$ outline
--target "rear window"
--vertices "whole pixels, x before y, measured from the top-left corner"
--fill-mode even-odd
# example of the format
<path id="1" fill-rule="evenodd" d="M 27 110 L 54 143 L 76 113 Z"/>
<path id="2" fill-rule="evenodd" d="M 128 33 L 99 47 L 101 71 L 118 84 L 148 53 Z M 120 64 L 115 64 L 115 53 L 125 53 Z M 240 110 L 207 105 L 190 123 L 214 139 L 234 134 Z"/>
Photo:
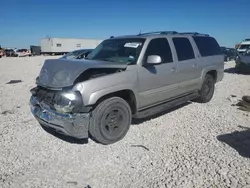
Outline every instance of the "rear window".
<path id="1" fill-rule="evenodd" d="M 195 36 L 193 36 L 193 38 L 198 48 L 201 55 L 202 56 L 204 57 L 209 56 L 217 55 L 222 54 L 220 47 L 216 40 L 212 37 Z"/>

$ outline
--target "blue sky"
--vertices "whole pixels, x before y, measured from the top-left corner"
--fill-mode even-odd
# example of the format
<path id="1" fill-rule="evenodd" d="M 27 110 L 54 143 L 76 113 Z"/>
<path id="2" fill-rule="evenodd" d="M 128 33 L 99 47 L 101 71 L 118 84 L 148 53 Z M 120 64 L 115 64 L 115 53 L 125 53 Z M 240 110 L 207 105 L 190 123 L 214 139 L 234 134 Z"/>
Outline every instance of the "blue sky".
<path id="1" fill-rule="evenodd" d="M 144 32 L 158 30 L 193 31 L 207 33 L 215 37 L 221 45 L 233 47 L 237 43 L 250 36 L 250 0 L 241 0 L 237 1 L 233 0 L 175 0 L 171 1 L 163 0 L 87 0 L 13 0 L 2 0 L 0 4 L 0 45 L 7 47 L 29 47 L 29 45 L 40 45 L 40 39 L 46 36 L 55 37 L 95 38 L 105 39 L 113 35 L 134 34 L 140 31 Z"/>

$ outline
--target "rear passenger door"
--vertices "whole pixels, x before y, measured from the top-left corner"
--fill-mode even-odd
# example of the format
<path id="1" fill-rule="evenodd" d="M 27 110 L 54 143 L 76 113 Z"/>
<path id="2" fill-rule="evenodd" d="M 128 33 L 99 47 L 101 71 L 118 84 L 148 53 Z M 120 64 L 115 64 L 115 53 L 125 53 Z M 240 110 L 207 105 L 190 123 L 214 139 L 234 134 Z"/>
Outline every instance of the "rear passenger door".
<path id="1" fill-rule="evenodd" d="M 195 52 L 195 47 L 189 37 L 182 37 L 184 36 L 178 37 L 177 36 L 172 38 L 173 45 L 176 52 L 175 55 L 175 60 L 177 63 L 178 68 L 177 69 L 179 88 L 180 92 L 184 94 L 185 93 L 195 90 L 199 88 L 199 83 L 201 74 L 201 70 L 200 66 L 199 61 Z"/>

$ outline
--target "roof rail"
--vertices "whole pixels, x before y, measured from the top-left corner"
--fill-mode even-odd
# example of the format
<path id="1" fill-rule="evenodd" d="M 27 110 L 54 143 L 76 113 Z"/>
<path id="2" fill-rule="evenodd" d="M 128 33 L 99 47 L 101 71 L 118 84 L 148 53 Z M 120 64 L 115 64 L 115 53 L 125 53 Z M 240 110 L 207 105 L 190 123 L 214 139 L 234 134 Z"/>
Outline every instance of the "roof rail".
<path id="1" fill-rule="evenodd" d="M 204 34 L 196 32 L 181 32 L 178 34 L 186 34 L 197 35 L 201 35 L 210 36 L 208 34 Z"/>
<path id="2" fill-rule="evenodd" d="M 178 34 L 178 32 L 176 31 L 152 31 L 154 32 L 140 33 L 136 36 L 146 35 L 151 34 Z"/>

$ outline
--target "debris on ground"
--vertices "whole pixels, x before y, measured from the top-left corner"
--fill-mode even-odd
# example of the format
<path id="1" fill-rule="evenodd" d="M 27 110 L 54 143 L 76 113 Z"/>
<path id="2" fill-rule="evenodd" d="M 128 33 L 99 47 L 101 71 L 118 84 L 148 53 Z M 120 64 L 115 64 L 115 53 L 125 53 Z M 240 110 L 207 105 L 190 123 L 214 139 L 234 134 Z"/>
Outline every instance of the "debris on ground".
<path id="1" fill-rule="evenodd" d="M 227 97 L 227 100 L 231 102 L 235 102 L 234 103 L 238 101 L 236 97 L 238 96 L 235 95 L 229 95 L 231 96 Z"/>
<path id="2" fill-rule="evenodd" d="M 1 112 L 2 115 L 13 114 L 14 114 L 14 110 L 5 110 Z"/>
<path id="3" fill-rule="evenodd" d="M 5 84 L 13 84 L 22 82 L 22 80 L 10 80 L 10 81 Z"/>
<path id="4" fill-rule="evenodd" d="M 243 110 L 241 111 L 246 111 L 250 112 L 250 96 L 244 96 L 243 95 L 242 100 L 241 100 L 235 105 L 239 107 L 238 109 Z"/>
<path id="5" fill-rule="evenodd" d="M 131 147 L 139 147 L 143 148 L 148 151 L 150 150 L 146 147 L 142 145 L 131 145 Z"/>
<path id="6" fill-rule="evenodd" d="M 67 183 L 67 184 L 71 184 L 75 185 L 79 184 L 75 181 L 70 181 L 68 182 Z"/>
<path id="7" fill-rule="evenodd" d="M 244 101 L 250 103 L 250 96 L 243 96 L 242 99 Z"/>

